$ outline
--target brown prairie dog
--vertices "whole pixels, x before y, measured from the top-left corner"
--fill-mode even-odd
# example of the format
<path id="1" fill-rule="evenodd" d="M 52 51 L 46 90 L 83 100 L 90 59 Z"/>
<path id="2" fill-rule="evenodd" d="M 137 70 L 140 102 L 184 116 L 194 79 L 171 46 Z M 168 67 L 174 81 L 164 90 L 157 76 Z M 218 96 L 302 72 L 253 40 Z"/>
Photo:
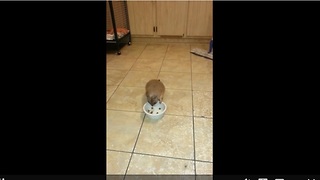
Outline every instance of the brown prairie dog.
<path id="1" fill-rule="evenodd" d="M 152 106 L 156 104 L 159 100 L 160 104 L 162 102 L 165 90 L 165 86 L 164 85 L 160 80 L 161 79 L 151 79 L 146 85 L 146 94 L 147 100 Z"/>

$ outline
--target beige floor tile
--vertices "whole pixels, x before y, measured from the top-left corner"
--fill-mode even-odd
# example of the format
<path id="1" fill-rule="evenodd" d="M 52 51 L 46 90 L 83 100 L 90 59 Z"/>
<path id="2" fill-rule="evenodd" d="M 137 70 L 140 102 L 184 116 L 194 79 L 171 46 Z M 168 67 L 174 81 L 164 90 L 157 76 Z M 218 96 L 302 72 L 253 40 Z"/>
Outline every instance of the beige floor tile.
<path id="1" fill-rule="evenodd" d="M 191 72 L 191 62 L 190 60 L 180 59 L 165 59 L 163 62 L 161 69 L 161 71 L 170 72 Z"/>
<path id="2" fill-rule="evenodd" d="M 213 89 L 213 75 L 209 73 L 192 73 L 192 86 L 193 90 L 208 91 L 212 91 Z"/>
<path id="3" fill-rule="evenodd" d="M 145 87 L 145 86 L 149 80 L 154 79 L 156 79 L 158 75 L 158 72 L 153 72 L 135 71 L 129 71 L 127 75 L 120 85 L 120 86 L 135 87 Z"/>
<path id="4" fill-rule="evenodd" d="M 180 90 L 166 89 L 163 101 L 166 103 L 167 107 L 167 109 L 166 114 L 177 115 L 192 116 L 192 91 L 184 90 Z"/>
<path id="5" fill-rule="evenodd" d="M 124 58 L 127 56 L 123 56 L 119 55 L 122 57 L 116 57 L 112 60 L 111 61 L 106 63 L 107 71 L 107 73 L 109 69 L 127 70 L 128 70 L 132 67 L 136 60 L 136 59 L 133 58 L 129 56 L 130 57 Z"/>
<path id="6" fill-rule="evenodd" d="M 212 74 L 213 70 L 213 61 L 205 58 L 201 59 L 193 59 L 192 62 L 192 73 L 208 73 Z"/>
<path id="7" fill-rule="evenodd" d="M 200 162 L 196 162 L 196 174 L 199 175 L 213 175 L 213 163 Z"/>
<path id="8" fill-rule="evenodd" d="M 194 122 L 195 140 L 195 155 L 196 155 L 195 159 L 198 160 L 208 161 L 212 162 L 213 144 L 213 134 L 212 119 L 202 118 L 194 118 Z"/>
<path id="9" fill-rule="evenodd" d="M 165 59 L 177 59 L 190 60 L 190 45 L 186 44 L 170 44 L 168 47 L 167 53 L 166 54 Z"/>
<path id="10" fill-rule="evenodd" d="M 140 175 L 134 174 L 129 174 L 125 176 L 125 180 L 183 180 L 195 180 L 195 178 L 194 174 L 184 174 L 186 175 L 171 173 L 166 173 L 168 174 L 161 173 L 161 175 L 156 175 L 151 173 L 147 173 L 147 174 Z M 123 180 L 121 179 L 114 179 L 116 180 Z M 209 179 L 212 180 L 212 179 L 213 178 Z M 113 179 L 109 179 L 112 180 L 114 180 Z M 109 180 L 108 178 L 107 180 Z"/>
<path id="11" fill-rule="evenodd" d="M 119 111 L 107 110 L 107 122 L 106 126 L 107 134 L 106 133 L 107 139 L 107 149 L 114 150 L 118 150 L 132 152 L 135 143 L 144 117 L 144 113 L 131 112 Z"/>
<path id="12" fill-rule="evenodd" d="M 148 44 L 147 44 L 144 50 L 144 51 L 148 51 L 152 52 L 157 51 L 166 52 L 168 48 L 168 46 L 169 45 L 165 44 L 157 43 L 159 44 L 155 43 L 150 43 Z"/>
<path id="13" fill-rule="evenodd" d="M 165 57 L 165 59 L 177 59 L 186 60 L 190 60 L 190 54 L 191 56 L 190 49 L 191 48 L 185 49 L 171 48 L 169 47 Z"/>
<path id="14" fill-rule="evenodd" d="M 171 89 L 178 89 L 191 90 L 191 73 L 170 72 L 160 72 L 159 77 L 159 78 L 164 84 L 166 88 Z"/>
<path id="15" fill-rule="evenodd" d="M 133 43 L 129 46 L 125 46 L 119 51 L 121 51 L 121 55 L 119 56 L 130 56 L 132 58 L 138 58 L 140 56 L 146 45 L 146 44 L 137 43 Z"/>
<path id="16" fill-rule="evenodd" d="M 162 63 L 163 60 L 161 59 L 138 59 L 133 66 L 131 70 L 138 71 L 136 70 L 143 71 L 160 71 L 160 70 Z"/>
<path id="17" fill-rule="evenodd" d="M 196 60 L 209 61 L 207 60 L 211 61 L 212 61 L 212 60 L 205 58 L 204 57 L 193 54 L 191 54 L 191 60 L 194 61 Z"/>
<path id="18" fill-rule="evenodd" d="M 202 117 L 200 116 L 212 118 L 213 116 L 213 97 L 212 99 L 213 92 L 211 91 L 193 91 L 193 102 L 194 116 L 197 116 Z"/>
<path id="19" fill-rule="evenodd" d="M 171 43 L 169 44 L 168 45 L 168 50 L 177 50 L 175 51 L 181 50 L 190 51 L 190 46 L 191 48 L 190 44 L 178 43 Z"/>
<path id="20" fill-rule="evenodd" d="M 107 103 L 107 109 L 120 110 L 132 111 L 143 112 L 142 107 L 143 109 L 143 106 L 147 100 L 145 94 L 145 88 L 143 87 L 125 87 L 119 86 Z"/>
<path id="21" fill-rule="evenodd" d="M 165 56 L 167 50 L 167 46 L 169 45 L 161 44 L 148 44 L 139 57 L 141 59 L 163 59 Z"/>
<path id="22" fill-rule="evenodd" d="M 107 101 L 108 101 L 114 92 L 117 87 L 118 86 L 108 86 L 106 87 L 107 89 Z"/>
<path id="23" fill-rule="evenodd" d="M 125 180 L 183 180 L 195 180 L 195 178 L 194 174 L 187 174 L 187 173 L 183 175 L 184 174 L 167 173 L 168 174 L 161 173 L 161 175 L 156 175 L 151 173 L 147 173 L 147 174 L 140 175 L 134 174 L 129 174 L 125 176 Z M 123 180 L 121 179 L 114 179 L 116 180 Z M 211 179 L 208 180 L 212 180 L 212 177 Z M 114 180 L 113 179 L 109 179 L 112 180 Z M 108 178 L 107 180 L 109 180 Z"/>
<path id="24" fill-rule="evenodd" d="M 117 55 L 116 54 L 108 53 L 106 55 L 106 62 L 109 62 L 115 59 Z"/>
<path id="25" fill-rule="evenodd" d="M 198 48 L 202 49 L 209 50 L 209 45 L 210 41 L 209 40 L 207 44 L 191 44 L 191 49 Z"/>
<path id="26" fill-rule="evenodd" d="M 155 52 L 146 51 L 142 53 L 140 57 L 140 59 L 152 59 L 159 60 L 163 60 L 165 56 L 165 52 L 159 52 L 157 51 Z"/>
<path id="27" fill-rule="evenodd" d="M 168 47 L 168 52 L 190 52 L 190 45 L 188 44 L 169 44 Z"/>
<path id="28" fill-rule="evenodd" d="M 120 70 L 111 69 L 107 70 L 107 76 L 106 74 L 107 81 L 107 85 L 110 86 L 115 86 L 119 85 L 122 80 L 124 79 L 128 71 L 126 70 Z"/>
<path id="29" fill-rule="evenodd" d="M 192 125 L 192 117 L 180 116 L 164 115 L 164 117 L 157 121 L 153 121 L 146 118 L 142 127 L 136 147 L 134 152 L 142 153 L 180 158 L 193 159 L 194 155 Z"/>
<path id="30" fill-rule="evenodd" d="M 124 175 L 128 166 L 129 160 L 131 156 L 131 154 L 129 153 L 116 152 L 112 151 L 107 151 L 107 162 L 106 171 L 108 175 L 113 175 L 111 174 L 117 175 L 115 174 L 120 175 L 120 174 Z"/>
<path id="31" fill-rule="evenodd" d="M 133 154 L 133 156 L 129 166 L 127 174 L 147 174 L 151 175 L 151 174 L 155 175 L 176 174 L 174 175 L 180 174 L 178 175 L 184 174 L 193 175 L 195 174 L 194 167 L 194 163 L 193 161 L 174 159 L 160 157 L 150 156 L 145 155 Z"/>

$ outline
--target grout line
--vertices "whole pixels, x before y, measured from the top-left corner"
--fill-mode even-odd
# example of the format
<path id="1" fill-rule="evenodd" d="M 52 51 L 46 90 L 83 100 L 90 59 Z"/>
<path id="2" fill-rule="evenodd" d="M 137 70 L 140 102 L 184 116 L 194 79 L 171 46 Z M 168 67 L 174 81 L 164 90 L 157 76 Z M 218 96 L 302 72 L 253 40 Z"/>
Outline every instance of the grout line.
<path id="1" fill-rule="evenodd" d="M 157 77 L 159 80 L 159 77 L 163 64 L 164 61 L 169 48 L 169 47 L 168 43 L 167 46 L 164 57 L 163 56 L 161 64 Z"/>
<path id="2" fill-rule="evenodd" d="M 214 162 L 203 160 L 198 160 L 192 159 L 182 158 L 169 156 L 165 156 L 153 154 L 143 153 L 134 152 L 133 154 L 143 155 L 157 157 L 171 159 L 181 160 L 192 161 L 201 162 L 208 163 L 212 163 Z"/>
<path id="3" fill-rule="evenodd" d="M 181 158 L 177 157 L 167 156 L 152 154 L 144 153 L 134 152 L 134 154 L 143 155 L 157 157 L 163 158 L 174 159 L 181 160 L 194 161 L 194 159 Z"/>
<path id="4" fill-rule="evenodd" d="M 116 87 L 115 88 L 111 94 L 111 95 L 108 99 L 108 85 L 106 85 L 106 103 L 108 103 L 108 102 L 115 92 L 116 89 L 118 88 L 117 85 L 115 85 Z M 111 84 L 110 86 L 112 86 Z"/>
<path id="5" fill-rule="evenodd" d="M 117 85 L 121 87 L 136 88 L 146 88 L 143 86 L 129 86 Z M 190 89 L 181 89 L 171 88 L 167 88 L 165 89 L 176 90 L 189 91 L 193 91 Z M 211 91 L 205 91 L 208 92 L 213 92 Z M 199 91 L 203 91 L 201 90 L 196 90 Z"/>
<path id="6" fill-rule="evenodd" d="M 127 153 L 131 153 L 132 152 L 119 150 L 108 149 L 108 148 L 105 150 L 115 152 Z"/>
<path id="7" fill-rule="evenodd" d="M 193 136 L 193 140 L 194 156 L 194 166 L 195 180 L 196 178 L 196 173 L 197 175 L 196 171 L 197 173 L 196 168 L 196 149 L 195 145 L 196 147 L 195 140 L 195 124 L 194 119 L 195 121 L 194 110 L 194 103 L 193 99 L 194 99 L 193 95 L 194 89 L 193 90 L 193 85 L 192 72 L 193 74 L 192 67 L 192 59 L 190 65 L 191 73 L 191 88 L 192 104 L 192 121 L 193 129 L 192 127 L 193 132 L 192 130 Z M 190 54 L 190 60 L 191 58 L 191 52 Z M 190 47 L 191 49 L 191 46 Z"/>
<path id="8" fill-rule="evenodd" d="M 196 174 L 197 171 L 196 170 L 196 147 L 195 140 L 196 142 L 195 137 L 195 119 L 194 115 L 192 119 L 193 125 L 193 140 L 194 154 L 194 172 L 196 176 L 197 172 Z M 192 114 L 194 114 L 194 110 L 193 101 L 192 99 L 192 108 L 193 106 L 192 111 L 193 111 Z M 193 99 L 193 94 L 192 97 Z"/>
<path id="9" fill-rule="evenodd" d="M 125 78 L 129 72 L 129 70 L 126 70 L 126 72 L 124 76 L 121 81 L 120 81 L 118 85 L 116 85 L 116 87 L 112 94 L 106 102 L 106 103 L 110 100 L 117 90 L 122 82 Z M 107 79 L 107 73 L 106 75 L 106 81 Z M 108 84 L 106 87 L 107 89 Z"/>
<path id="10" fill-rule="evenodd" d="M 125 75 L 119 83 L 116 88 L 112 94 L 106 102 L 107 103 L 112 97 L 116 91 L 119 87 L 120 85 L 127 76 L 129 72 L 130 70 L 131 72 L 131 70 L 134 65 L 138 60 L 141 55 L 145 49 L 147 45 L 145 45 L 143 49 L 140 53 L 138 57 L 136 58 L 135 59 L 135 60 L 131 67 L 127 70 L 124 70 L 128 72 L 125 73 Z M 107 61 L 106 64 L 107 66 Z M 117 68 L 116 70 L 118 70 Z M 107 76 L 107 74 L 105 75 Z M 107 81 L 107 77 L 106 78 Z"/>
<path id="11" fill-rule="evenodd" d="M 213 163 L 212 161 L 202 160 L 198 160 L 183 158 L 176 157 L 170 156 L 164 156 L 160 155 L 152 154 L 145 153 L 133 152 L 118 150 L 107 149 L 105 150 L 115 152 L 126 153 L 130 153 L 139 155 L 143 155 L 157 157 L 171 159 L 184 160 L 189 161 L 193 161 L 205 163 Z"/>
<path id="12" fill-rule="evenodd" d="M 107 108 L 106 110 L 120 111 L 124 112 L 128 112 L 141 113 L 145 113 L 142 111 L 135 111 L 127 110 L 117 109 L 113 109 Z M 176 116 L 187 117 L 191 117 L 193 116 L 184 115 L 170 114 L 165 113 L 167 114 L 165 115 Z M 210 117 L 198 116 L 194 116 L 196 117 L 209 119 L 213 119 Z"/>
<path id="13" fill-rule="evenodd" d="M 137 59 L 139 59 L 146 48 L 148 44 L 146 44 L 148 43 L 144 44 L 144 47 Z"/>
<path id="14" fill-rule="evenodd" d="M 136 145 L 138 141 L 141 131 L 142 128 L 145 120 L 146 114 L 144 114 L 143 120 L 140 127 L 139 132 L 137 137 L 132 151 L 131 154 L 128 164 L 128 166 L 127 166 L 124 176 L 124 180 L 126 176 L 126 175 L 132 159 Z"/>
<path id="15" fill-rule="evenodd" d="M 115 85 L 116 87 L 109 98 L 107 99 L 106 103 L 108 103 L 115 93 L 119 86 L 120 85 Z M 107 89 L 108 84 L 106 87 Z M 128 73 L 128 72 L 127 71 L 127 73 Z M 107 105 L 106 104 L 106 106 L 107 106 Z"/>
<path id="16" fill-rule="evenodd" d="M 209 163 L 214 163 L 212 161 L 202 160 L 195 160 L 195 162 Z"/>

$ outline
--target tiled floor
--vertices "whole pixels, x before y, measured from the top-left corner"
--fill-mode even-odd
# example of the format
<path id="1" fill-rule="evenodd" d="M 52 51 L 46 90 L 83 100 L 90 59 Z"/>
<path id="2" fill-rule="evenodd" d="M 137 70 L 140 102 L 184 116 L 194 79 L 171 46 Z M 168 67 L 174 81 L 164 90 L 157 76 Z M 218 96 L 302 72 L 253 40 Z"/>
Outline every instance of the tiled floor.
<path id="1" fill-rule="evenodd" d="M 133 175 L 138 174 L 185 174 L 189 175 L 202 174 L 212 174 L 212 71 L 213 61 L 191 54 L 190 49 L 195 48 L 208 49 L 208 44 L 189 45 L 185 44 L 155 44 L 131 43 L 133 45 L 122 47 L 120 57 L 113 52 L 107 53 L 107 174 Z M 164 101 L 168 107 L 166 114 L 160 121 L 150 121 L 144 114 L 142 108 L 146 101 L 145 92 L 145 84 L 152 78 L 159 78 L 166 86 Z"/>

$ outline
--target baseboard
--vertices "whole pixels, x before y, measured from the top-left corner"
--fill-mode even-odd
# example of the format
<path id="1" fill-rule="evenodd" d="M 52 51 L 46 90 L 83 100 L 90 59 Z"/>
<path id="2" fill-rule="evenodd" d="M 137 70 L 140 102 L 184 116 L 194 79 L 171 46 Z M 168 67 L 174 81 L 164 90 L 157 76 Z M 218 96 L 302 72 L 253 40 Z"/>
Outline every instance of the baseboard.
<path id="1" fill-rule="evenodd" d="M 131 39 L 132 43 L 136 42 L 149 43 L 185 43 L 190 44 L 194 43 L 199 44 L 209 44 L 211 39 L 211 37 L 195 38 L 191 38 L 167 37 L 138 37 L 132 36 Z"/>

